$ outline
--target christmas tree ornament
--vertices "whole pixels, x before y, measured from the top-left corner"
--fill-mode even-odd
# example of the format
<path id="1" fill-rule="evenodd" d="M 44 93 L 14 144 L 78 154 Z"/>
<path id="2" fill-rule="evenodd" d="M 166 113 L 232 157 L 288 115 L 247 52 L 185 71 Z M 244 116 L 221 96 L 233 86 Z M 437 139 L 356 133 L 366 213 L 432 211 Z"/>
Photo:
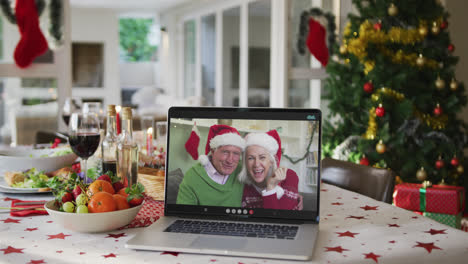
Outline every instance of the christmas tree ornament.
<path id="1" fill-rule="evenodd" d="M 442 29 L 446 29 L 448 26 L 448 21 L 445 20 L 441 23 L 440 28 Z"/>
<path id="2" fill-rule="evenodd" d="M 457 90 L 458 86 L 458 83 L 457 82 L 453 77 L 450 83 L 450 90 L 454 91 Z"/>
<path id="3" fill-rule="evenodd" d="M 437 103 L 436 108 L 434 108 L 433 112 L 435 116 L 439 116 L 441 115 L 443 111 L 439 103 Z"/>
<path id="4" fill-rule="evenodd" d="M 378 22 L 374 24 L 374 28 L 376 31 L 380 31 L 382 27 L 381 21 Z"/>
<path id="5" fill-rule="evenodd" d="M 437 80 L 435 81 L 435 85 L 438 90 L 442 90 L 445 86 L 445 81 L 438 76 Z"/>
<path id="6" fill-rule="evenodd" d="M 423 181 L 422 186 L 425 190 L 426 189 L 432 186 L 432 182 L 427 180 L 425 181 Z"/>
<path id="7" fill-rule="evenodd" d="M 374 88 L 373 84 L 371 83 L 373 82 L 366 82 L 363 86 L 363 90 L 367 93 L 372 93 Z"/>
<path id="8" fill-rule="evenodd" d="M 432 34 L 437 35 L 440 33 L 440 28 L 437 23 L 438 22 L 434 21 L 432 26 L 431 29 Z"/>
<path id="9" fill-rule="evenodd" d="M 340 46 L 339 51 L 341 54 L 345 54 L 347 51 L 347 46 L 344 44 Z"/>
<path id="10" fill-rule="evenodd" d="M 383 104 L 378 104 L 380 105 L 376 108 L 375 112 L 376 116 L 381 117 L 383 117 L 385 114 L 385 108 L 381 105 Z"/>
<path id="11" fill-rule="evenodd" d="M 457 157 L 455 155 L 451 160 L 451 165 L 455 167 L 459 165 L 459 161 Z"/>
<path id="12" fill-rule="evenodd" d="M 377 102 L 380 100 L 380 96 L 377 94 L 372 94 L 371 99 L 372 101 Z"/>
<path id="13" fill-rule="evenodd" d="M 428 30 L 426 26 L 420 26 L 418 29 L 418 33 L 422 36 L 424 37 L 428 34 Z"/>
<path id="14" fill-rule="evenodd" d="M 425 167 L 421 167 L 416 173 L 416 177 L 417 179 L 418 180 L 422 182 L 426 180 L 427 178 L 427 173 L 424 168 Z"/>
<path id="15" fill-rule="evenodd" d="M 449 44 L 447 48 L 449 52 L 454 52 L 455 48 L 456 47 L 452 44 Z"/>
<path id="16" fill-rule="evenodd" d="M 391 3 L 387 10 L 389 15 L 392 16 L 396 16 L 398 13 L 398 8 L 392 3 Z"/>
<path id="17" fill-rule="evenodd" d="M 456 170 L 459 175 L 460 173 L 460 175 L 464 173 L 464 167 L 462 165 L 458 165 L 460 166 L 457 166 Z"/>
<path id="18" fill-rule="evenodd" d="M 416 60 L 416 65 L 420 67 L 424 66 L 425 62 L 425 59 L 422 54 L 419 54 L 418 58 Z"/>
<path id="19" fill-rule="evenodd" d="M 440 155 L 438 159 L 435 163 L 435 168 L 439 170 L 443 168 L 445 165 L 443 160 Z"/>
<path id="20" fill-rule="evenodd" d="M 386 152 L 386 146 L 381 139 L 376 146 L 376 151 L 380 154 L 382 154 Z"/>
<path id="21" fill-rule="evenodd" d="M 364 155 L 363 156 L 360 160 L 359 163 L 360 164 L 365 166 L 369 166 L 370 162 L 368 158 Z"/>
<path id="22" fill-rule="evenodd" d="M 442 178 L 440 182 L 437 184 L 443 186 L 447 185 L 444 178 Z"/>

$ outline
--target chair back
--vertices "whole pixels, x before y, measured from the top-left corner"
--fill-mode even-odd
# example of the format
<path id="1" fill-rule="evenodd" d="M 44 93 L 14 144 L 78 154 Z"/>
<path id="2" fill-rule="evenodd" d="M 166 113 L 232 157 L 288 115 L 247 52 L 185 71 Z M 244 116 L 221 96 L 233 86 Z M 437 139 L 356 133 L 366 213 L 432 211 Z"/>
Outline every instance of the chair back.
<path id="1" fill-rule="evenodd" d="M 386 169 L 381 169 L 329 158 L 322 159 L 321 178 L 323 182 L 365 195 L 374 199 L 388 203 L 392 203 L 392 197 L 394 188 L 395 174 L 392 170 Z"/>

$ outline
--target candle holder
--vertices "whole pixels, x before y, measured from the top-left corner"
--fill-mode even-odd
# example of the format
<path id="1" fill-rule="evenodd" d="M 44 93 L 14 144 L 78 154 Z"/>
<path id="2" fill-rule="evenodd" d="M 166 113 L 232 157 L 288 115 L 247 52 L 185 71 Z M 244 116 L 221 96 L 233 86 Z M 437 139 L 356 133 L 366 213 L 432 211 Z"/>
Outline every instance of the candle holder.
<path id="1" fill-rule="evenodd" d="M 141 128 L 145 135 L 145 144 L 146 154 L 151 157 L 155 156 L 154 155 L 153 150 L 154 152 L 154 146 L 153 141 L 155 138 L 155 121 L 153 116 L 151 115 L 143 115 L 141 118 Z"/>

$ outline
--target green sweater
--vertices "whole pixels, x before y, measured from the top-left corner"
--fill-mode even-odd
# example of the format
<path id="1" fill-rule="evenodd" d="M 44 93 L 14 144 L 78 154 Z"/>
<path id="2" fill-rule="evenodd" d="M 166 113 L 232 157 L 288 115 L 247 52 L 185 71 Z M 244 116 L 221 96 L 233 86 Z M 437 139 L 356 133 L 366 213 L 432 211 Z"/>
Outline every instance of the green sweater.
<path id="1" fill-rule="evenodd" d="M 240 164 L 233 173 L 229 177 L 227 181 L 224 185 L 217 183 L 210 178 L 202 165 L 199 162 L 186 172 L 179 188 L 177 199 L 177 204 L 214 206 L 237 207 L 241 207 L 241 203 L 243 190 L 243 185 L 238 181 L 237 176 L 241 168 Z"/>

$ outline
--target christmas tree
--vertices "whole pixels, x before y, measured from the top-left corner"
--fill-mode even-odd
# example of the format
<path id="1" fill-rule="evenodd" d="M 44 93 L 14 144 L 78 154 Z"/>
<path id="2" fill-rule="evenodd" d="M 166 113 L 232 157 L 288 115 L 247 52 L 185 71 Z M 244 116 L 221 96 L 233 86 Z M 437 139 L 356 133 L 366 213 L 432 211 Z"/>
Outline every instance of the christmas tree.
<path id="1" fill-rule="evenodd" d="M 342 40 L 335 59 L 327 65 L 328 78 L 325 83 L 325 90 L 329 93 L 323 97 L 328 100 L 331 114 L 323 129 L 324 155 L 372 166 L 393 169 L 403 182 L 422 182 L 427 180 L 434 184 L 444 183 L 462 185 L 464 172 L 468 160 L 463 151 L 468 145 L 467 135 L 468 125 L 456 116 L 467 103 L 464 85 L 458 81 L 454 73 L 458 58 L 453 55 L 454 47 L 450 40 L 448 19 L 449 15 L 440 2 L 435 0 L 413 0 L 409 1 L 387 0 L 352 0 L 360 15 L 348 15 L 349 22 L 344 30 Z"/>

